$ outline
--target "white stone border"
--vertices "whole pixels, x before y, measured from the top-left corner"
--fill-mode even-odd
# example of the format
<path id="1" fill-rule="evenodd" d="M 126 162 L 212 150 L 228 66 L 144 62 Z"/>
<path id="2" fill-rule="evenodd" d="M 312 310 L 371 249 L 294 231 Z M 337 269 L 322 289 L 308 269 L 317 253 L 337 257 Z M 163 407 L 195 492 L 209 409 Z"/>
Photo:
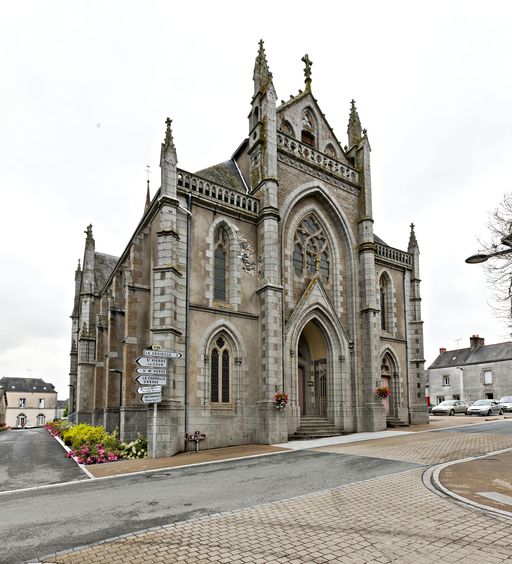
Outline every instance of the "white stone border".
<path id="1" fill-rule="evenodd" d="M 476 460 L 498 455 L 503 453 L 512 452 L 512 448 L 508 448 L 488 453 L 484 455 L 466 458 L 448 462 L 428 468 L 426 472 L 430 473 L 430 481 L 434 488 L 434 491 L 437 490 L 446 496 L 456 500 L 466 505 L 471 506 L 488 513 L 492 513 L 509 518 L 512 518 L 512 512 L 499 509 L 470 500 L 453 492 L 444 486 L 442 484 L 439 477 L 440 473 L 443 469 L 452 465 Z"/>

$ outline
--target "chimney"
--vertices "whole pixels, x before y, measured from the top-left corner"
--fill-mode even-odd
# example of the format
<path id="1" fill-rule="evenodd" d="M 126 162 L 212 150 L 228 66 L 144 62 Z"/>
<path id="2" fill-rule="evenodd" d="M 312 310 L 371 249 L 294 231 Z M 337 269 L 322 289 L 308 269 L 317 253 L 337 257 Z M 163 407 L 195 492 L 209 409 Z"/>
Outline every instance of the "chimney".
<path id="1" fill-rule="evenodd" d="M 483 348 L 484 344 L 484 338 L 482 338 L 477 335 L 474 335 L 470 337 L 470 345 L 471 349 L 475 349 L 482 346 Z"/>
<path id="2" fill-rule="evenodd" d="M 443 354 L 446 353 L 446 348 L 443 347 L 439 349 L 439 354 Z"/>

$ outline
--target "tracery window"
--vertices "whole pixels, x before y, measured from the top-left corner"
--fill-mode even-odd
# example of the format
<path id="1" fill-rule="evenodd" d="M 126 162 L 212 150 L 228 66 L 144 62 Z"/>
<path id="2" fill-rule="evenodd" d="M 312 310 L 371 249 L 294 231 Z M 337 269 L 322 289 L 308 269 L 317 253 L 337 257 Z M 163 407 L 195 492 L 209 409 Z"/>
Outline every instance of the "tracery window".
<path id="1" fill-rule="evenodd" d="M 319 222 L 313 214 L 310 214 L 301 222 L 295 234 L 293 257 L 293 263 L 295 272 L 298 276 L 313 275 L 318 274 L 324 283 L 328 282 L 330 274 L 330 262 L 327 238 Z"/>
<path id="2" fill-rule="evenodd" d="M 226 294 L 227 262 L 228 238 L 224 229 L 220 228 L 217 232 L 217 236 L 215 244 L 214 257 L 214 300 L 222 301 L 226 301 Z"/>
<path id="3" fill-rule="evenodd" d="M 210 396 L 211 402 L 217 404 L 225 404 L 230 402 L 231 375 L 230 360 L 230 354 L 229 345 L 226 339 L 221 335 L 216 339 L 210 355 L 211 395 Z"/>

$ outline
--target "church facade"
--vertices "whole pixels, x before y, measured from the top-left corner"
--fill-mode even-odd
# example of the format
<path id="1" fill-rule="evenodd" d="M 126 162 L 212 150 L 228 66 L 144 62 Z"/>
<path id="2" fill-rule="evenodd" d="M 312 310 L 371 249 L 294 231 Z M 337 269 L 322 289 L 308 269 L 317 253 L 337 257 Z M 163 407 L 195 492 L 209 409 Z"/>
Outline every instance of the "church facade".
<path id="1" fill-rule="evenodd" d="M 272 77 L 261 42 L 253 73 L 254 90 L 249 117 L 248 136 L 228 161 L 194 173 L 180 170 L 169 119 L 161 152 L 161 186 L 151 201 L 148 197 L 144 214 L 120 258 L 96 252 L 91 225 L 87 229 L 83 264 L 76 269 L 70 370 L 71 408 L 75 421 L 119 427 L 122 439 L 132 439 L 138 431 L 148 437 L 150 450 L 157 456 L 167 456 L 186 449 L 185 433 L 205 433 L 201 449 L 249 443 L 283 443 L 313 420 L 338 433 L 381 430 L 394 423 L 413 424 L 428 422 L 424 393 L 423 327 L 420 304 L 419 249 L 412 225 L 407 252 L 388 246 L 373 233 L 370 145 L 352 101 L 345 147 L 336 138 L 311 90 L 311 61 L 305 55 L 305 89 L 278 106 Z M 135 379 L 136 359 L 148 348 L 180 353 L 182 357 L 170 360 L 161 402 L 155 406 L 142 404 Z M 275 392 L 288 394 L 287 409 L 275 409 Z M 376 388 L 383 386 L 392 392 L 385 400 L 376 397 Z"/>

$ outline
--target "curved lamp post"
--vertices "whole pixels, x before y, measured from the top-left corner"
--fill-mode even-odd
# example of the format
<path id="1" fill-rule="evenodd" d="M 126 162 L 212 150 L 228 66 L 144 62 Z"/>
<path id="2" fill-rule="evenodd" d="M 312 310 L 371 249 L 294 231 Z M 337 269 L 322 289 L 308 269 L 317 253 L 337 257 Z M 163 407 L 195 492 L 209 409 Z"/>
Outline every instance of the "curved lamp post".
<path id="1" fill-rule="evenodd" d="M 509 247 L 508 249 L 505 249 L 488 254 L 480 253 L 475 254 L 465 259 L 465 263 L 472 264 L 482 263 L 493 257 L 500 256 L 512 253 L 512 233 L 507 236 L 501 238 L 501 243 Z"/>

